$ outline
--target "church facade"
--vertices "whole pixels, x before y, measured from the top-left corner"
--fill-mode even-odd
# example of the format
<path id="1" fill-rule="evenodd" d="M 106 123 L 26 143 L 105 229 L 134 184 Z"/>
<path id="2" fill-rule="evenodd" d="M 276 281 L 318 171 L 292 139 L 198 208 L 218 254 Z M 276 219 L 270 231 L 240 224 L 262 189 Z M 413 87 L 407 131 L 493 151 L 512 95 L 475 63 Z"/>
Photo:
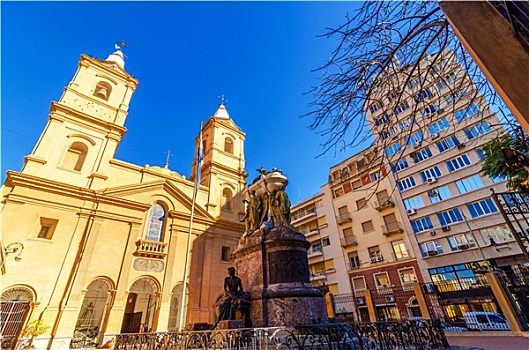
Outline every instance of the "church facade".
<path id="1" fill-rule="evenodd" d="M 222 104 L 203 126 L 199 137 L 197 132 L 195 152 L 203 147 L 203 162 L 193 164 L 192 174 L 201 165 L 201 173 L 195 196 L 195 174 L 188 179 L 165 167 L 138 166 L 113 158 L 124 134 L 129 104 L 139 82 L 124 70 L 123 54 L 119 49 L 104 60 L 82 55 L 76 73 L 58 102 L 52 102 L 47 124 L 32 153 L 26 157 L 22 171 L 9 171 L 2 189 L 2 246 L 0 259 L 2 274 L 2 348 L 9 348 L 29 320 L 40 319 L 50 328 L 33 342 L 37 348 L 60 349 L 100 346 L 111 334 L 175 330 L 197 323 L 213 323 L 213 306 L 221 295 L 223 279 L 230 264 L 230 256 L 244 230 L 239 220 L 245 210 L 240 195 L 246 183 L 244 152 L 245 134 L 235 124 Z M 14 259 L 7 247 L 14 242 L 23 250 L 23 259 Z"/>

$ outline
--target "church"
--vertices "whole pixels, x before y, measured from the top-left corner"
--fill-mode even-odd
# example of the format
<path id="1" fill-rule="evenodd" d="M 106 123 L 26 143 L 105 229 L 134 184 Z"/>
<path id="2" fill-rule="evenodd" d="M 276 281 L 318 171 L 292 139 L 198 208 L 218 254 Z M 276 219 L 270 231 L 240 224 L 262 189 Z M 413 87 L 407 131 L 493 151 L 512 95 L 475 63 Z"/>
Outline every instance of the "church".
<path id="1" fill-rule="evenodd" d="M 82 54 L 76 72 L 57 103 L 52 101 L 47 124 L 33 150 L 25 159 L 21 172 L 9 171 L 2 189 L 2 233 L 1 266 L 2 348 L 12 348 L 22 329 L 30 320 L 42 320 L 49 328 L 33 342 L 37 349 L 61 349 L 94 347 L 103 344 L 112 334 L 179 330 L 198 323 L 214 323 L 213 306 L 222 294 L 224 276 L 231 265 L 230 256 L 245 228 L 240 221 L 245 209 L 241 197 L 246 181 L 244 150 L 245 133 L 233 122 L 223 103 L 203 125 L 195 140 L 195 159 L 189 179 L 166 167 L 134 165 L 113 157 L 126 131 L 125 125 L 130 101 L 139 82 L 125 70 L 124 55 L 119 48 L 104 60 Z"/>

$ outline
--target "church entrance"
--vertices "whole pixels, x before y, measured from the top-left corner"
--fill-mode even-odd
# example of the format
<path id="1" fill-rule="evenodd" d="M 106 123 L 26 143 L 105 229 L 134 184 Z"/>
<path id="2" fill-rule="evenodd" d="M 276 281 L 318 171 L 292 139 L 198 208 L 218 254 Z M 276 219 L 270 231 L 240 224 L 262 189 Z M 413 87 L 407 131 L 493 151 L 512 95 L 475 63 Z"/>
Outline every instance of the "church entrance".
<path id="1" fill-rule="evenodd" d="M 157 297 L 159 290 L 158 286 L 154 280 L 148 277 L 144 277 L 137 281 L 131 286 L 126 303 L 124 316 L 121 331 L 121 333 L 140 333 L 153 331 L 155 321 L 157 306 Z"/>

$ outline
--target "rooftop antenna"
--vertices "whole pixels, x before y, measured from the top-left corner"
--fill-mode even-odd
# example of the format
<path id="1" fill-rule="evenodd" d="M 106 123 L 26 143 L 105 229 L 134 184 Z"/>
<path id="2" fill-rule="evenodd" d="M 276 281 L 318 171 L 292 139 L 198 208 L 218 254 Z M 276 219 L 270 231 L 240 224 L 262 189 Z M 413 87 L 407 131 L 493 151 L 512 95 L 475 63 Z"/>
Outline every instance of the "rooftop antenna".
<path id="1" fill-rule="evenodd" d="M 170 150 L 169 150 L 165 152 L 163 152 L 167 155 L 165 165 L 164 163 L 164 168 L 166 168 L 167 169 L 169 165 L 169 161 L 171 156 L 173 156 L 173 155 Z"/>

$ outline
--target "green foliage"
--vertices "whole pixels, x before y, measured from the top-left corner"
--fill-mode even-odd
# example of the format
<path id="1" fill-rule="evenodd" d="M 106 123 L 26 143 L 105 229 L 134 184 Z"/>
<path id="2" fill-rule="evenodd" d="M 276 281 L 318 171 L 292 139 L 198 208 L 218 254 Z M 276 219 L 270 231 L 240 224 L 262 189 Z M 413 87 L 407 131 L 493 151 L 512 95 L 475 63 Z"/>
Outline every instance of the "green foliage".
<path id="1" fill-rule="evenodd" d="M 29 338 L 32 340 L 31 341 L 36 337 L 46 332 L 46 330 L 50 328 L 43 320 L 39 319 L 35 319 L 31 321 L 30 321 L 26 327 L 22 330 L 20 336 L 24 338 Z"/>
<path id="2" fill-rule="evenodd" d="M 486 153 L 486 158 L 481 170 L 483 174 L 491 178 L 503 177 L 508 179 L 507 186 L 511 191 L 527 191 L 529 188 L 526 183 L 529 177 L 529 172 L 523 168 L 509 168 L 506 164 L 501 151 L 506 146 L 524 153 L 526 152 L 523 142 L 520 138 L 514 137 L 510 134 L 505 134 L 487 143 L 483 148 Z"/>

